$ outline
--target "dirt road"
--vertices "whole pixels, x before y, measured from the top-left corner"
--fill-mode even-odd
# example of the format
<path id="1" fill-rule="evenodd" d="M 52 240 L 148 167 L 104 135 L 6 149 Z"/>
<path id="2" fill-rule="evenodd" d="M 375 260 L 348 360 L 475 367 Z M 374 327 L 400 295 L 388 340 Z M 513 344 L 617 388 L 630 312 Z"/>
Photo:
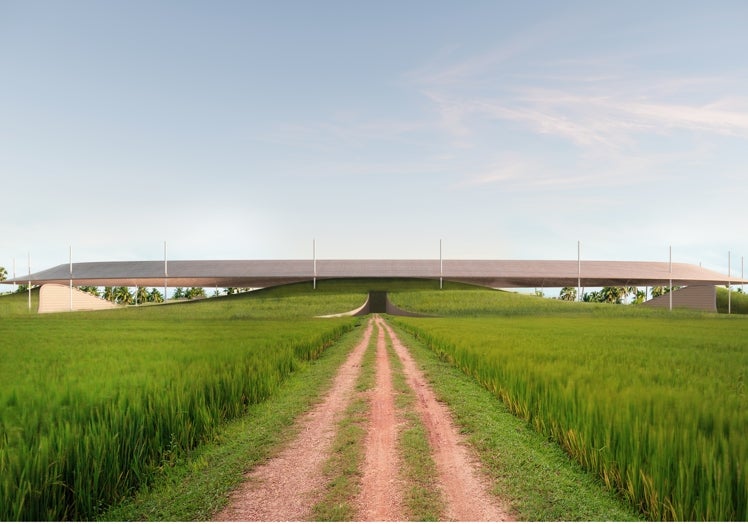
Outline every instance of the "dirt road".
<path id="1" fill-rule="evenodd" d="M 250 473 L 244 485 L 233 494 L 227 507 L 215 516 L 214 521 L 297 521 L 308 520 L 317 495 L 325 483 L 322 467 L 330 452 L 337 425 L 353 393 L 363 357 L 371 336 L 373 325 L 370 321 L 361 340 L 339 370 L 331 388 L 321 403 L 298 421 L 302 428 L 297 437 L 279 454 Z"/>
<path id="2" fill-rule="evenodd" d="M 371 405 L 365 445 L 365 458 L 361 489 L 356 505 L 358 509 L 358 521 L 396 521 L 403 520 L 402 495 L 402 482 L 398 477 L 400 462 L 397 449 L 398 421 L 395 410 L 395 393 L 392 383 L 392 373 L 386 347 L 384 330 L 379 329 L 377 340 L 376 365 L 376 384 L 370 398 Z"/>
<path id="3" fill-rule="evenodd" d="M 298 521 L 311 519 L 313 505 L 320 500 L 326 481 L 322 472 L 323 465 L 330 452 L 338 422 L 354 394 L 361 363 L 375 325 L 377 326 L 376 385 L 370 393 L 370 406 L 359 496 L 352 503 L 357 512 L 357 519 L 364 521 L 402 521 L 408 518 L 402 499 L 404 481 L 399 473 L 401 462 L 396 445 L 401 424 L 396 410 L 391 368 L 387 354 L 385 331 L 389 336 L 398 358 L 402 363 L 406 381 L 417 397 L 417 411 L 427 430 L 429 443 L 438 474 L 435 480 L 443 497 L 445 510 L 442 520 L 471 521 L 490 521 L 513 520 L 489 490 L 490 482 L 482 476 L 480 465 L 474 454 L 463 441 L 446 406 L 439 403 L 408 350 L 382 318 L 376 315 L 369 321 L 361 341 L 354 349 L 339 371 L 330 390 L 322 402 L 298 421 L 302 428 L 298 437 L 279 454 L 250 473 L 244 485 L 233 494 L 227 507 L 215 516 L 215 520 L 272 521 Z"/>

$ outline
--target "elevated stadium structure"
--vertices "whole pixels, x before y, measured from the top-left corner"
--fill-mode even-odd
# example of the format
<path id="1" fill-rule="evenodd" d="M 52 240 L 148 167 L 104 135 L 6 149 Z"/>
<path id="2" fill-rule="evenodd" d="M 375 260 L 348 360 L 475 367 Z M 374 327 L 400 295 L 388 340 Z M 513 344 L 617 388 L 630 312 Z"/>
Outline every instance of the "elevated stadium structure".
<path id="1" fill-rule="evenodd" d="M 716 295 L 714 286 L 748 282 L 691 264 L 637 261 L 539 260 L 444 260 L 436 259 L 404 260 L 390 259 L 308 260 L 204 260 L 87 262 L 64 264 L 3 282 L 7 284 L 98 286 L 191 287 L 224 287 L 261 288 L 299 282 L 346 278 L 414 278 L 461 282 L 496 288 L 638 286 L 680 286 L 690 289 L 673 293 L 673 307 L 689 307 L 716 311 Z"/>

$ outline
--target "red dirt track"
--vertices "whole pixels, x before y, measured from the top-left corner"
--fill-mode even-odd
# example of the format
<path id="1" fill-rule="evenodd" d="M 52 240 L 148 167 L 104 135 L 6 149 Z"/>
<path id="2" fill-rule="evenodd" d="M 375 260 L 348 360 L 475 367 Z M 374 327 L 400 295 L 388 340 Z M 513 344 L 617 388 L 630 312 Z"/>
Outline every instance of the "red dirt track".
<path id="1" fill-rule="evenodd" d="M 388 325 L 381 320 L 377 319 L 381 326 L 386 329 L 392 340 L 395 351 L 403 364 L 404 372 L 408 385 L 416 394 L 418 412 L 428 432 L 429 443 L 437 469 L 446 504 L 445 520 L 464 521 L 502 521 L 513 520 L 508 513 L 490 493 L 490 481 L 481 474 L 480 463 L 468 447 L 464 444 L 447 406 L 437 401 L 436 396 L 429 386 L 425 378 L 406 348 Z"/>
<path id="2" fill-rule="evenodd" d="M 385 343 L 385 335 L 380 325 L 377 341 L 376 366 L 376 385 L 371 396 L 371 410 L 367 432 L 365 460 L 361 489 L 358 502 L 358 521 L 402 521 L 402 484 L 398 479 L 399 463 L 397 446 L 398 422 L 395 411 L 395 393 L 392 385 L 390 364 Z"/>
<path id="3" fill-rule="evenodd" d="M 330 452 L 337 424 L 354 392 L 355 384 L 359 374 L 362 360 L 372 332 L 372 323 L 369 323 L 362 339 L 339 370 L 331 388 L 321 403 L 304 416 L 299 423 L 303 428 L 298 435 L 282 452 L 251 472 L 243 486 L 233 494 L 227 507 L 213 518 L 219 521 L 297 521 L 308 520 L 318 492 L 324 485 L 325 480 L 322 474 L 322 467 Z"/>
<path id="4" fill-rule="evenodd" d="M 226 508 L 215 516 L 215 520 L 268 521 L 301 521 L 313 518 L 312 507 L 319 501 L 326 482 L 322 468 L 331 451 L 337 425 L 355 391 L 355 387 L 364 353 L 368 345 L 375 322 L 378 327 L 376 365 L 376 385 L 370 392 L 371 408 L 369 413 L 359 497 L 352 502 L 358 521 L 402 521 L 410 518 L 403 503 L 404 482 L 399 472 L 401 461 L 398 455 L 397 441 L 402 422 L 398 417 L 385 336 L 386 331 L 401 362 L 407 384 L 415 393 L 418 412 L 427 430 L 429 443 L 438 474 L 434 480 L 442 495 L 445 508 L 444 520 L 467 521 L 493 521 L 512 520 L 511 516 L 490 492 L 490 481 L 483 476 L 480 465 L 475 455 L 463 441 L 447 407 L 439 402 L 407 349 L 381 317 L 375 316 L 369 321 L 362 339 L 339 370 L 331 388 L 319 404 L 299 420 L 300 434 L 279 453 L 249 473 L 246 482 L 232 495 Z"/>

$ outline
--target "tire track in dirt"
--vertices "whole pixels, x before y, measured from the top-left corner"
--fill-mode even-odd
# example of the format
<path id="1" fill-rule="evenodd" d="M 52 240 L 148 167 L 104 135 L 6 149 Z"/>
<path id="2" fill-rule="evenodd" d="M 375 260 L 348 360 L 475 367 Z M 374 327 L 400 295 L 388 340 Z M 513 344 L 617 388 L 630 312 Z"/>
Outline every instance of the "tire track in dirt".
<path id="1" fill-rule="evenodd" d="M 481 473 L 479 461 L 463 442 L 447 407 L 439 402 L 409 352 L 388 324 L 380 317 L 376 317 L 375 321 L 382 330 L 386 329 L 392 341 L 394 349 L 403 366 L 406 382 L 417 396 L 417 410 L 427 430 L 429 443 L 439 476 L 438 481 L 443 491 L 446 507 L 445 519 L 457 521 L 502 521 L 515 520 L 490 492 L 490 481 Z"/>
<path id="2" fill-rule="evenodd" d="M 403 488 L 399 473 L 400 463 L 397 441 L 400 424 L 396 413 L 395 400 L 395 393 L 392 382 L 392 372 L 386 346 L 384 330 L 380 327 L 377 338 L 375 387 L 370 396 L 370 409 L 369 420 L 365 442 L 365 459 L 360 494 L 355 505 L 358 509 L 357 521 L 403 521 Z"/>
<path id="3" fill-rule="evenodd" d="M 375 322 L 378 327 L 376 365 L 376 387 L 370 392 L 371 404 L 360 492 L 354 506 L 361 521 L 404 521 L 407 517 L 402 496 L 406 487 L 399 472 L 401 464 L 397 441 L 402 424 L 397 415 L 391 368 L 387 352 L 385 330 L 389 335 L 395 352 L 402 364 L 406 382 L 415 394 L 417 411 L 427 431 L 430 449 L 438 472 L 437 483 L 443 495 L 446 508 L 442 519 L 460 521 L 498 521 L 513 520 L 511 515 L 502 507 L 498 499 L 490 494 L 489 481 L 481 474 L 479 461 L 463 442 L 446 406 L 439 403 L 414 360 L 392 329 L 381 317 L 375 316 L 368 324 L 361 340 L 338 371 L 331 388 L 322 401 L 299 420 L 300 432 L 279 454 L 253 470 L 243 485 L 232 494 L 226 508 L 213 517 L 219 521 L 301 521 L 312 518 L 312 509 L 325 487 L 326 478 L 321 469 L 331 452 L 339 421 L 354 395 L 363 357 L 369 343 Z"/>
<path id="4" fill-rule="evenodd" d="M 253 470 L 244 484 L 232 494 L 227 507 L 213 517 L 218 521 L 302 521 L 310 518 L 312 509 L 319 492 L 324 488 L 325 478 L 322 472 L 323 465 L 330 453 L 338 423 L 355 390 L 355 384 L 360 372 L 361 363 L 373 329 L 373 323 L 370 319 L 363 337 L 340 368 L 329 391 L 321 402 L 299 420 L 301 429 L 297 437 L 285 446 L 279 454 Z"/>

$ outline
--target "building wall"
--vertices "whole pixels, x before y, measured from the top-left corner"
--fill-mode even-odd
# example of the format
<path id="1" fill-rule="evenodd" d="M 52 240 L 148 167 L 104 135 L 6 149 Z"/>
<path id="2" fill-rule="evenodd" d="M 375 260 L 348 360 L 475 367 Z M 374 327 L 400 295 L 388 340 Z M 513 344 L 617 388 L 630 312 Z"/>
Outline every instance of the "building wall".
<path id="1" fill-rule="evenodd" d="M 40 287 L 39 313 L 46 313 L 70 311 L 70 287 L 58 284 L 45 284 Z M 118 306 L 108 301 L 73 288 L 73 299 L 72 303 L 74 311 L 83 311 L 100 310 L 117 308 Z"/>
<path id="2" fill-rule="evenodd" d="M 716 288 L 712 285 L 691 285 L 672 292 L 673 304 L 673 308 L 686 308 L 712 312 L 716 312 Z M 670 295 L 666 294 L 654 298 L 644 303 L 644 306 L 663 308 L 669 308 Z"/>

